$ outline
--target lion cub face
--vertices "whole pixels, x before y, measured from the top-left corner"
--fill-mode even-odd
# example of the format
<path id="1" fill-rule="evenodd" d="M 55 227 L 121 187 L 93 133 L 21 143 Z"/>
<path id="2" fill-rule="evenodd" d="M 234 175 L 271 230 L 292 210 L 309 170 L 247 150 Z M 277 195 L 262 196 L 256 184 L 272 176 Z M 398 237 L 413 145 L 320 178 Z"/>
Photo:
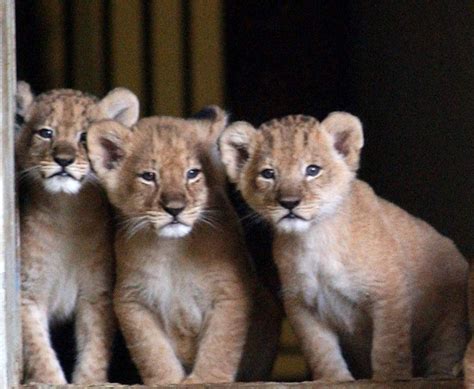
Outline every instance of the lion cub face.
<path id="1" fill-rule="evenodd" d="M 70 194 L 74 194 L 78 192 L 88 176 L 90 168 L 86 150 L 86 131 L 92 121 L 107 118 L 114 118 L 130 125 L 138 119 L 138 99 L 129 91 L 122 88 L 117 88 L 100 101 L 94 97 L 75 90 L 65 89 L 56 89 L 34 97 L 28 84 L 19 81 L 17 96 L 18 115 L 23 121 L 18 137 L 16 150 L 17 154 L 17 160 L 20 170 L 20 179 L 26 178 L 41 183 L 48 192 L 55 193 L 62 192 Z"/>
<path id="2" fill-rule="evenodd" d="M 236 122 L 225 130 L 220 140 L 221 155 L 230 180 L 236 183 L 244 198 L 253 209 L 268 220 L 276 229 L 288 232 L 305 230 L 311 225 L 334 211 L 347 191 L 358 167 L 360 149 L 363 144 L 362 128 L 359 120 L 350 114 L 337 112 L 330 115 L 321 123 L 312 117 L 304 116 L 289 116 L 265 123 L 257 130 L 246 122 Z"/>
<path id="3" fill-rule="evenodd" d="M 190 120 L 168 117 L 153 117 L 142 119 L 131 130 L 113 121 L 102 121 L 91 126 L 88 141 L 90 156 L 93 166 L 107 190 L 110 201 L 122 212 L 129 237 L 142 229 L 153 229 L 160 237 L 171 238 L 182 237 L 190 233 L 195 223 L 199 220 L 206 221 L 210 211 L 206 208 L 214 175 L 209 149 L 224 126 L 226 119 L 224 112 L 214 107 L 213 119 L 207 120 Z"/>

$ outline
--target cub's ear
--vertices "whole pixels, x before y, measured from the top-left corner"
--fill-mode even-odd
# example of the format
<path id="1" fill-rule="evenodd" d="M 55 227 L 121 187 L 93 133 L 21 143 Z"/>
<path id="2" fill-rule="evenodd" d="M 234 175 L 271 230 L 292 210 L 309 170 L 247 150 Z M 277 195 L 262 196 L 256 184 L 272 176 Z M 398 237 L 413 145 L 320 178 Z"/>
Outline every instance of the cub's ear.
<path id="1" fill-rule="evenodd" d="M 24 81 L 20 81 L 17 83 L 16 100 L 16 114 L 21 117 L 23 121 L 32 105 L 34 98 L 34 94 L 32 93 L 30 85 Z"/>
<path id="2" fill-rule="evenodd" d="M 359 167 L 360 153 L 364 143 L 362 125 L 360 120 L 355 116 L 345 112 L 332 112 L 321 124 L 333 138 L 336 151 L 343 156 L 347 164 L 352 171 L 356 171 Z"/>
<path id="3" fill-rule="evenodd" d="M 219 146 L 221 159 L 225 166 L 228 177 L 231 182 L 236 183 L 240 180 L 240 175 L 243 167 L 250 156 L 253 140 L 257 130 L 250 124 L 242 121 L 239 121 L 232 124 L 224 130 L 219 140 Z"/>
<path id="4" fill-rule="evenodd" d="M 106 95 L 98 104 L 98 109 L 100 118 L 107 119 L 111 119 L 117 121 L 125 126 L 129 127 L 137 122 L 139 115 L 139 102 L 137 97 L 129 90 L 125 88 L 115 88 Z"/>
<path id="5" fill-rule="evenodd" d="M 209 129 L 205 133 L 206 140 L 210 143 L 215 143 L 226 126 L 228 121 L 228 114 L 224 110 L 219 107 L 215 105 L 205 107 L 191 117 L 191 118 L 199 121 Z"/>
<path id="6" fill-rule="evenodd" d="M 130 129 L 115 121 L 111 120 L 104 120 L 92 124 L 89 128 L 87 134 L 87 147 L 89 156 L 92 166 L 99 177 L 108 189 L 115 186 L 117 179 L 117 171 L 123 162 L 127 154 L 127 143 L 133 133 Z"/>

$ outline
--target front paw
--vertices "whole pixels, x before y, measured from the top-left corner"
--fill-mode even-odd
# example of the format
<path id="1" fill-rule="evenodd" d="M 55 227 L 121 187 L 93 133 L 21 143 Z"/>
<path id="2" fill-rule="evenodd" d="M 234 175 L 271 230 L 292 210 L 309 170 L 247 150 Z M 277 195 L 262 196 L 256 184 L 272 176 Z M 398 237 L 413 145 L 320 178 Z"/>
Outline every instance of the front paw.
<path id="1" fill-rule="evenodd" d="M 198 384 L 202 384 L 206 381 L 203 380 L 198 376 L 194 374 L 189 375 L 189 376 L 182 380 L 181 384 L 186 385 L 193 385 Z"/>
<path id="2" fill-rule="evenodd" d="M 202 378 L 198 375 L 193 373 L 194 374 L 191 374 L 181 382 L 181 384 L 186 385 L 208 384 L 224 383 L 228 383 L 233 382 L 233 380 L 228 378 L 226 378 L 220 377 L 222 378 L 214 377 Z"/>
<path id="3" fill-rule="evenodd" d="M 144 385 L 149 386 L 153 386 L 168 385 L 177 384 L 181 383 L 183 378 L 182 375 L 174 375 L 176 376 L 158 377 L 144 377 L 142 378 Z"/>
<path id="4" fill-rule="evenodd" d="M 313 380 L 319 382 L 323 383 L 324 382 L 333 383 L 344 382 L 348 382 L 355 381 L 354 377 L 348 372 L 340 372 L 342 373 L 327 375 L 329 376 L 322 376 L 314 377 Z"/>
<path id="5" fill-rule="evenodd" d="M 75 384 L 80 385 L 84 385 L 101 384 L 106 383 L 108 382 L 107 377 L 107 373 L 104 371 L 100 371 L 92 372 L 94 371 L 91 371 L 87 372 L 79 372 L 74 374 L 72 382 Z"/>

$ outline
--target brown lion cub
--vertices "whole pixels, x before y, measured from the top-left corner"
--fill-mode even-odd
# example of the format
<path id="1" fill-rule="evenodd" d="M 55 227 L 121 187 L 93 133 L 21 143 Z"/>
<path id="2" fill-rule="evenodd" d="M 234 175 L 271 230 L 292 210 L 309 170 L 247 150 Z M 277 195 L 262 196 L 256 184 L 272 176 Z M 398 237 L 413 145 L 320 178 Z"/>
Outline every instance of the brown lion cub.
<path id="1" fill-rule="evenodd" d="M 207 109 L 208 119 L 181 119 L 169 117 L 153 117 L 140 120 L 132 130 L 110 120 L 93 124 L 89 131 L 88 146 L 92 163 L 107 190 L 109 198 L 122 217 L 123 227 L 116 234 L 117 282 L 114 297 L 115 311 L 132 357 L 146 385 L 180 383 L 227 382 L 235 380 L 238 370 L 240 379 L 261 379 L 270 370 L 277 344 L 279 322 L 274 323 L 272 313 L 279 314 L 276 307 L 267 301 L 259 307 L 253 307 L 256 289 L 236 217 L 225 195 L 224 188 L 225 174 L 216 152 L 216 140 L 226 123 L 226 114 L 215 107 Z M 247 349 L 254 347 L 253 352 L 242 359 L 247 337 Z M 252 309 L 257 319 L 251 322 Z"/>
<path id="2" fill-rule="evenodd" d="M 78 354 L 72 382 L 80 384 L 107 382 L 107 369 L 115 321 L 111 302 L 113 249 L 109 218 L 109 207 L 104 194 L 91 174 L 86 151 L 86 130 L 92 121 L 110 117 L 131 126 L 138 118 L 138 100 L 130 91 L 118 87 L 101 100 L 74 90 L 56 89 L 34 97 L 27 83 L 19 82 L 17 100 L 18 114 L 23 120 L 16 144 L 16 154 L 20 199 L 21 265 L 21 302 L 24 372 L 24 381 L 57 384 L 67 383 L 65 377 L 51 344 L 48 327 L 53 323 L 74 317 Z"/>
<path id="3" fill-rule="evenodd" d="M 288 317 L 299 339 L 314 378 L 332 381 L 352 380 L 353 376 L 385 380 L 410 377 L 414 374 L 433 375 L 452 375 L 454 366 L 461 360 L 466 342 L 466 297 L 467 263 L 450 240 L 437 233 L 433 228 L 387 201 L 377 197 L 369 185 L 356 179 L 363 139 L 362 126 L 358 118 L 343 112 L 334 112 L 321 123 L 309 116 L 289 116 L 265 123 L 257 130 L 247 123 L 237 122 L 226 129 L 220 140 L 221 155 L 230 179 L 237 184 L 244 198 L 252 208 L 270 222 L 276 232 L 273 249 L 282 284 L 284 303 Z"/>

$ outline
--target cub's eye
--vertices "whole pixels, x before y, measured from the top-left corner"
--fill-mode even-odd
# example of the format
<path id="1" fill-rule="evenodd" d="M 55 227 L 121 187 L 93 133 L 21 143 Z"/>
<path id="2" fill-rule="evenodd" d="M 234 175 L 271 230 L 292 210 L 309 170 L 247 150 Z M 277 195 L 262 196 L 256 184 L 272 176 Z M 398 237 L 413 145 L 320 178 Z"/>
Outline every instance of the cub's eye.
<path id="1" fill-rule="evenodd" d="M 306 175 L 308 176 L 315 177 L 320 173 L 321 169 L 319 166 L 315 165 L 308 165 L 306 169 Z"/>
<path id="2" fill-rule="evenodd" d="M 261 176 L 266 179 L 274 179 L 275 177 L 275 171 L 272 169 L 265 169 L 260 172 L 260 174 Z"/>
<path id="3" fill-rule="evenodd" d="M 200 173 L 202 171 L 198 169 L 192 169 L 188 170 L 186 175 L 187 177 L 187 179 L 193 179 L 197 177 Z"/>
<path id="4" fill-rule="evenodd" d="M 87 139 L 87 134 L 86 132 L 82 132 L 80 135 L 79 141 L 81 142 L 79 143 L 86 143 Z"/>
<path id="5" fill-rule="evenodd" d="M 154 181 L 156 176 L 154 172 L 144 172 L 140 174 L 139 177 L 146 181 L 150 181 L 150 182 Z"/>
<path id="6" fill-rule="evenodd" d="M 43 138 L 46 139 L 51 139 L 53 136 L 53 130 L 48 128 L 42 128 L 38 130 L 37 133 L 39 135 Z"/>

